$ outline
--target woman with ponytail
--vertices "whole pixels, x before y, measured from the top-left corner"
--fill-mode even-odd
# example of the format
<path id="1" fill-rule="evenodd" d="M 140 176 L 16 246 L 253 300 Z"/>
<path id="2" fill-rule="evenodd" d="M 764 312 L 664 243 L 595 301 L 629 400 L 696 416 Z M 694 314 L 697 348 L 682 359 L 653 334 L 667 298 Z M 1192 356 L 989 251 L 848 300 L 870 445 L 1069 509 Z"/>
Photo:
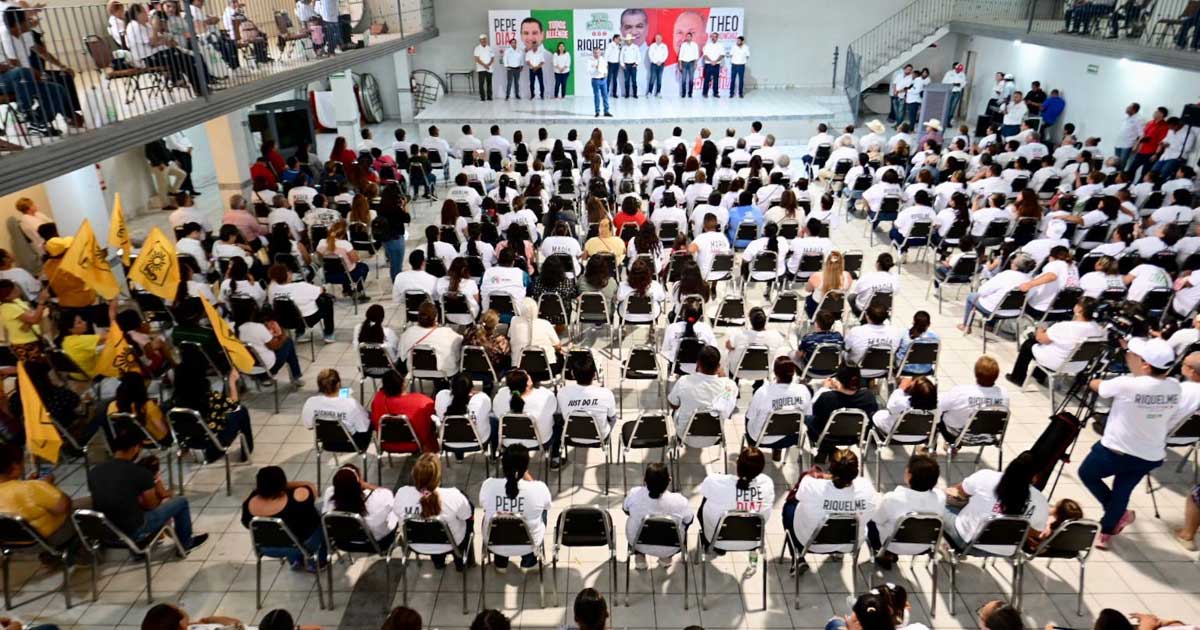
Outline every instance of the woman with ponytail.
<path id="1" fill-rule="evenodd" d="M 487 528 L 491 519 L 498 513 L 516 514 L 525 520 L 534 548 L 541 545 L 545 534 L 547 513 L 551 506 L 551 493 L 544 482 L 534 480 L 528 472 L 530 458 L 528 448 L 514 442 L 503 449 L 501 456 L 502 477 L 493 477 L 484 481 L 480 489 L 479 502 L 484 514 L 483 529 Z M 537 566 L 537 558 L 529 547 L 496 547 L 494 561 L 497 571 L 506 571 L 510 555 L 522 555 L 520 564 L 523 569 Z"/>
<path id="2" fill-rule="evenodd" d="M 1033 529 L 1040 531 L 1046 528 L 1049 518 L 1049 508 L 1048 501 L 1042 491 L 1031 485 L 1038 467 L 1031 452 L 1025 451 L 1011 461 L 1003 473 L 995 470 L 980 470 L 964 479 L 961 483 L 947 489 L 948 501 L 966 504 L 956 513 L 950 510 L 945 514 L 946 532 L 960 544 L 972 539 L 993 514 L 1022 517 L 1028 519 Z M 994 553 L 1007 553 L 1012 550 L 1001 547 Z"/>
<path id="3" fill-rule="evenodd" d="M 556 423 L 557 399 L 551 390 L 536 385 L 529 374 L 519 369 L 514 369 L 505 376 L 505 386 L 498 391 L 493 401 L 493 413 L 498 418 L 511 414 L 522 414 L 531 418 L 543 442 L 542 446 L 551 451 L 551 466 L 557 469 L 559 440 L 562 429 L 561 421 Z M 530 449 L 539 447 L 534 440 L 511 440 Z"/>
<path id="4" fill-rule="evenodd" d="M 396 535 L 399 518 L 393 511 L 394 496 L 390 490 L 374 485 L 363 479 L 361 472 L 354 464 L 345 464 L 339 468 L 333 477 L 331 484 L 324 492 L 322 512 L 326 514 L 335 511 L 356 514 L 363 518 L 372 536 L 382 549 L 390 547 Z"/>
<path id="5" fill-rule="evenodd" d="M 442 475 L 441 462 L 436 455 L 428 453 L 421 456 L 414 465 L 412 473 L 412 484 L 399 488 L 396 492 L 392 510 L 399 519 L 415 518 L 438 519 L 447 525 L 455 544 L 466 559 L 471 557 L 469 533 L 473 531 L 473 507 L 467 497 L 456 487 L 441 487 Z M 433 565 L 439 569 L 445 566 L 445 556 L 452 551 L 447 545 L 430 545 L 414 544 L 413 549 L 419 553 L 432 554 Z M 464 568 L 462 562 L 456 560 L 456 566 L 460 571 Z"/>
<path id="6" fill-rule="evenodd" d="M 701 536 L 704 541 L 713 541 L 717 526 L 724 513 L 731 511 L 743 511 L 768 515 L 772 509 L 775 498 L 773 481 L 763 473 L 765 466 L 765 456 L 757 447 L 747 446 L 740 451 L 736 464 L 736 474 L 709 473 L 700 486 L 702 501 L 700 513 L 702 520 Z M 752 549 L 757 543 L 748 543 L 744 550 Z"/>
<path id="7" fill-rule="evenodd" d="M 236 257 L 231 259 L 226 275 L 219 286 L 217 298 L 229 307 L 231 295 L 240 295 L 252 297 L 260 308 L 264 305 L 266 298 L 266 291 L 254 280 L 249 271 L 249 267 L 244 259 Z"/>
<path id="8" fill-rule="evenodd" d="M 353 334 L 353 348 L 357 353 L 360 343 L 379 344 L 383 345 L 389 360 L 394 364 L 401 360 L 399 338 L 391 327 L 384 325 L 386 312 L 383 306 L 379 304 L 373 304 L 366 311 L 364 320 L 355 327 Z"/>
<path id="9" fill-rule="evenodd" d="M 331 274 L 326 270 L 326 280 L 333 283 L 340 283 L 347 296 L 354 295 L 355 299 L 362 301 L 368 301 L 363 283 L 369 272 L 369 266 L 360 260 L 353 246 L 347 238 L 347 226 L 345 221 L 338 221 L 331 226 L 327 238 L 319 242 L 316 246 L 316 252 L 326 258 L 336 257 L 342 262 L 345 272 L 337 274 Z"/>
<path id="10" fill-rule="evenodd" d="M 679 318 L 665 329 L 662 347 L 662 352 L 670 361 L 674 361 L 683 339 L 687 338 L 698 339 L 705 345 L 717 347 L 717 341 L 715 333 L 710 325 L 704 321 L 703 312 L 703 301 L 693 298 L 684 301 L 680 310 Z M 685 374 L 695 374 L 695 362 L 686 364 L 681 365 L 677 368 Z"/>
<path id="11" fill-rule="evenodd" d="M 435 415 L 442 423 L 447 416 L 467 416 L 471 421 L 481 442 L 491 446 L 493 433 L 491 419 L 492 402 L 488 395 L 481 391 L 475 391 L 472 379 L 469 375 L 460 373 L 451 380 L 450 388 L 438 391 L 435 398 L 434 407 Z M 441 447 L 455 454 L 456 458 L 461 460 L 463 453 L 479 446 L 474 443 L 444 442 Z"/>
<path id="12" fill-rule="evenodd" d="M 643 522 L 648 517 L 668 516 L 686 528 L 690 527 L 693 520 L 693 513 L 686 497 L 679 493 L 668 491 L 671 479 L 668 467 L 661 463 L 652 463 L 647 466 L 644 476 L 644 485 L 633 488 L 628 494 L 622 508 L 628 516 L 626 527 L 626 534 L 629 541 L 636 541 Z M 638 570 L 646 569 L 646 554 L 661 558 L 668 558 L 675 553 L 675 548 L 652 545 L 635 545 L 633 559 Z"/>
<path id="13" fill-rule="evenodd" d="M 478 222 L 468 224 L 467 229 L 466 238 L 459 248 L 460 255 L 467 256 L 474 256 L 480 259 L 485 269 L 489 268 L 495 264 L 496 254 L 493 245 L 487 242 L 482 239 L 482 224 Z"/>
<path id="14" fill-rule="evenodd" d="M 786 269 L 786 261 L 789 248 L 788 240 L 779 237 L 779 223 L 767 223 L 763 230 L 763 236 L 748 243 L 742 255 L 742 279 L 751 278 L 757 282 L 773 282 L 782 277 Z M 755 258 L 766 252 L 774 252 L 776 259 L 776 264 L 774 270 L 760 271 L 751 271 Z"/>
<path id="15" fill-rule="evenodd" d="M 858 540 L 865 539 L 867 518 L 873 513 L 879 499 L 871 482 L 860 474 L 860 464 L 858 456 L 848 448 L 838 448 L 830 455 L 828 472 L 821 472 L 815 468 L 805 473 L 790 491 L 782 511 L 782 517 L 784 528 L 793 543 L 801 549 L 825 519 L 832 514 L 855 514 L 859 516 Z M 821 553 L 850 552 L 854 549 L 852 544 L 839 545 L 815 545 L 811 551 Z"/>
<path id="16" fill-rule="evenodd" d="M 457 293 L 465 297 L 468 313 L 449 313 L 444 316 L 447 323 L 466 326 L 474 323 L 480 311 L 480 294 L 478 285 L 471 275 L 467 258 L 459 257 L 452 261 L 445 276 L 437 279 L 434 289 L 433 297 L 436 302 L 442 303 L 447 293 Z"/>
<path id="17" fill-rule="evenodd" d="M 835 617 L 829 620 L 825 626 L 826 630 L 897 630 L 896 618 L 903 615 L 903 611 L 895 612 L 892 607 L 891 595 L 882 592 L 878 589 L 873 589 L 857 598 L 854 603 L 850 614 L 843 617 Z"/>

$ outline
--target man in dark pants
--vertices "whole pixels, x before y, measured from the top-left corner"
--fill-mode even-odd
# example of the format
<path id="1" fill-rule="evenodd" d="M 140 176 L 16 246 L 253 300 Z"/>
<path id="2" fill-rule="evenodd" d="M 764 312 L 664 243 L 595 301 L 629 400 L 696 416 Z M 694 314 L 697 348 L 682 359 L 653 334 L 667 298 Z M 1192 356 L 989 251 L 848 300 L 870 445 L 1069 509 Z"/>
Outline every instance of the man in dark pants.
<path id="1" fill-rule="evenodd" d="M 710 33 L 710 41 L 703 47 L 703 76 L 702 95 L 706 98 L 709 94 L 709 88 L 711 84 L 714 99 L 719 97 L 719 73 L 725 57 L 724 47 L 718 43 L 718 33 Z"/>
<path id="2" fill-rule="evenodd" d="M 505 101 L 515 94 L 516 99 L 520 99 L 520 77 L 525 61 L 524 52 L 518 49 L 516 37 L 510 41 L 510 46 L 504 52 L 503 58 L 506 74 Z"/>
<path id="3" fill-rule="evenodd" d="M 605 50 L 604 54 L 608 67 L 607 75 L 609 88 L 611 92 L 610 96 L 614 98 L 618 98 L 618 80 L 621 64 L 620 65 L 621 50 L 620 35 L 614 35 Z"/>
<path id="4" fill-rule="evenodd" d="M 481 101 L 492 100 L 492 85 L 493 81 L 492 68 L 496 56 L 488 44 L 487 34 L 480 34 L 479 39 L 479 44 L 475 49 L 473 53 L 478 84 L 479 97 Z"/>
<path id="5" fill-rule="evenodd" d="M 180 186 L 180 191 L 185 192 L 192 196 L 198 196 L 202 193 L 195 190 L 192 180 L 192 173 L 193 169 L 192 158 L 193 144 L 182 132 L 177 132 L 164 139 L 173 159 L 177 162 L 178 166 L 185 172 L 185 177 Z"/>

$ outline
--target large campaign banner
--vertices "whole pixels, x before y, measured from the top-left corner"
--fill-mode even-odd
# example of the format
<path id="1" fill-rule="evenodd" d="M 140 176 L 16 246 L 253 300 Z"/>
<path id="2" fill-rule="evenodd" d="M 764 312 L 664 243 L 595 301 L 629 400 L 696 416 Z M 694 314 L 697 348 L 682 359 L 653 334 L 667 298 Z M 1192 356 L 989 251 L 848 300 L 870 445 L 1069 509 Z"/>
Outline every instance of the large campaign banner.
<path id="1" fill-rule="evenodd" d="M 698 8 L 535 10 L 495 10 L 488 13 L 488 34 L 497 56 L 494 87 L 497 96 L 505 90 L 504 56 L 514 39 L 522 56 L 532 49 L 543 59 L 542 72 L 547 94 L 553 92 L 554 74 L 552 58 L 560 43 L 571 58 L 567 94 L 590 95 L 590 81 L 587 75 L 587 63 L 594 49 L 605 50 L 612 42 L 613 35 L 620 35 L 623 41 L 628 37 L 639 47 L 641 60 L 637 70 L 638 93 L 643 96 L 649 79 L 649 63 L 645 52 L 659 35 L 668 48 L 668 57 L 664 67 L 662 92 L 666 95 L 678 96 L 681 79 L 677 58 L 679 49 L 690 34 L 701 50 L 713 32 L 727 51 L 744 32 L 744 12 L 742 8 Z M 527 66 L 521 75 L 520 92 L 523 99 L 530 96 L 529 72 Z M 720 74 L 720 88 L 727 92 L 729 84 L 729 67 L 727 58 Z M 692 78 L 696 92 L 702 87 L 702 75 L 699 62 Z M 610 77 L 610 81 L 617 79 L 623 90 L 623 77 Z"/>

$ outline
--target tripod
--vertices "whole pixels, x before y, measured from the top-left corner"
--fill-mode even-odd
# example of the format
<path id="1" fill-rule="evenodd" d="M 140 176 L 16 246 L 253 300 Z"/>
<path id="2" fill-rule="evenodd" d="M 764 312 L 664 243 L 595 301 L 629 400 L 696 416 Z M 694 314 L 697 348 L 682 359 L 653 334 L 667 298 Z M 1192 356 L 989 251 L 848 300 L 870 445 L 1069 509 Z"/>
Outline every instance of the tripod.
<path id="1" fill-rule="evenodd" d="M 1110 347 L 1096 357 L 1083 369 L 1078 372 L 1069 390 L 1051 416 L 1052 423 L 1062 417 L 1065 421 L 1067 417 L 1079 423 L 1079 429 L 1067 450 L 1056 462 L 1057 470 L 1054 474 L 1054 481 L 1047 495 L 1047 501 L 1052 498 L 1066 464 L 1070 462 L 1078 442 L 1079 436 L 1086 427 L 1088 418 L 1093 418 L 1102 431 L 1103 421 L 1099 419 L 1096 407 L 1099 398 L 1098 393 L 1090 389 L 1089 382 L 1094 378 L 1103 379 L 1112 373 L 1111 367 L 1124 361 L 1119 347 Z M 1066 410 L 1074 403 L 1074 414 Z"/>

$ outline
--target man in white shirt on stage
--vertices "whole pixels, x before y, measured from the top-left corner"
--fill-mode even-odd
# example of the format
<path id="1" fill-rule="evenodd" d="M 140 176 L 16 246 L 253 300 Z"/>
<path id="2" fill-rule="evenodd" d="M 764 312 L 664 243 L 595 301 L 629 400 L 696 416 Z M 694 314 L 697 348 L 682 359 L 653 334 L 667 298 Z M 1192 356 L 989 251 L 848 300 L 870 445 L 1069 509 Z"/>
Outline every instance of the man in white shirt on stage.
<path id="1" fill-rule="evenodd" d="M 729 98 L 733 98 L 736 84 L 738 98 L 744 98 L 744 85 L 746 65 L 750 52 L 744 37 L 739 36 L 735 46 L 730 50 L 729 57 L 730 55 L 731 71 L 730 75 L 731 81 L 729 91 Z"/>
<path id="2" fill-rule="evenodd" d="M 703 52 L 704 61 L 703 68 L 703 75 L 702 96 L 707 98 L 709 94 L 709 88 L 711 83 L 713 98 L 719 98 L 719 73 L 725 57 L 725 47 L 718 42 L 718 33 L 711 33 L 709 42 L 704 45 Z"/>
<path id="3" fill-rule="evenodd" d="M 615 34 L 606 47 L 604 53 L 607 65 L 607 75 L 609 79 L 608 83 L 613 98 L 618 98 L 618 80 L 621 62 L 621 47 L 620 36 Z"/>
<path id="4" fill-rule="evenodd" d="M 632 90 L 632 98 L 636 99 L 638 97 L 637 82 L 637 70 L 641 55 L 641 50 L 633 41 L 632 36 L 626 36 L 625 43 L 621 48 L 620 57 L 620 62 L 623 70 L 624 86 L 624 98 L 630 98 Z"/>
<path id="5" fill-rule="evenodd" d="M 966 83 L 966 77 L 964 72 L 965 66 L 961 63 L 957 63 L 943 75 L 942 83 L 953 86 L 950 94 L 947 121 L 948 125 L 954 121 L 956 117 L 958 107 L 961 101 L 964 86 Z"/>
<path id="6" fill-rule="evenodd" d="M 525 62 L 530 72 L 529 78 L 530 92 L 530 99 L 534 99 L 534 88 L 536 83 L 540 91 L 540 98 L 544 101 L 544 86 L 543 67 L 546 61 L 546 51 L 541 42 L 536 42 L 525 54 Z"/>
<path id="7" fill-rule="evenodd" d="M 687 33 L 685 41 L 679 47 L 677 54 L 680 77 L 680 97 L 692 98 L 693 94 L 695 65 L 700 56 L 700 49 L 698 44 L 694 42 L 691 33 Z"/>
<path id="8" fill-rule="evenodd" d="M 515 36 L 510 42 L 510 46 L 504 50 L 503 61 L 506 71 L 506 79 L 505 100 L 509 100 L 510 97 L 514 92 L 517 99 L 520 100 L 520 75 L 524 66 L 524 55 L 522 51 L 518 49 Z"/>
<path id="9" fill-rule="evenodd" d="M 594 48 L 592 56 L 588 62 L 588 73 L 591 83 L 596 117 L 600 117 L 600 104 L 603 99 L 603 116 L 610 117 L 607 86 L 608 66 L 607 61 L 601 56 L 599 48 Z"/>
<path id="10" fill-rule="evenodd" d="M 669 49 L 663 41 L 662 35 L 660 34 L 655 36 L 655 42 L 648 47 L 649 73 L 649 79 L 646 92 L 647 96 L 653 95 L 661 99 L 662 77 L 664 66 L 669 54 Z"/>
<path id="11" fill-rule="evenodd" d="M 492 100 L 492 68 L 495 58 L 494 53 L 488 44 L 488 38 L 486 34 L 480 34 L 479 39 L 480 44 L 475 47 L 473 55 L 475 63 L 475 68 L 478 80 L 478 90 L 481 101 Z"/>

